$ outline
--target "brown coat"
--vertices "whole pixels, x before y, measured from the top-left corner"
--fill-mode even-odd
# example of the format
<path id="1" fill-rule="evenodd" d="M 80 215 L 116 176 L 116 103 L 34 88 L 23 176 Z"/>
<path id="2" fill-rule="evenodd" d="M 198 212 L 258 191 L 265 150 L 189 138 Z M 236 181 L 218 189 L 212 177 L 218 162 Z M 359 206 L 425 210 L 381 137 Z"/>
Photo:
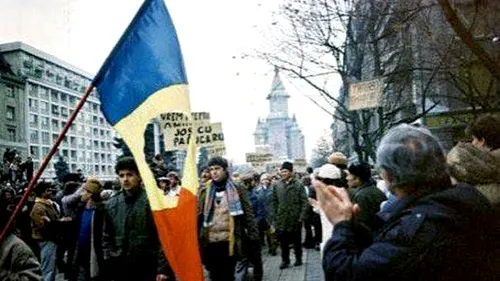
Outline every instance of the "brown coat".
<path id="1" fill-rule="evenodd" d="M 45 240 L 54 241 L 56 238 L 56 225 L 59 215 L 56 209 L 51 201 L 39 198 L 36 198 L 36 201 L 31 212 L 32 238 L 36 240 Z"/>

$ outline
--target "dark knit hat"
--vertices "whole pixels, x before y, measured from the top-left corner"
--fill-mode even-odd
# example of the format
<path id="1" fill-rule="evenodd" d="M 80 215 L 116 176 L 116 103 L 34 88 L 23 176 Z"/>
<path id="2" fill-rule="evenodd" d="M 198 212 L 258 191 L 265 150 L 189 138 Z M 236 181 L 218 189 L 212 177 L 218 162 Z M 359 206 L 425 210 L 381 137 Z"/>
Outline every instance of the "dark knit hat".
<path id="1" fill-rule="evenodd" d="M 208 163 L 208 166 L 219 166 L 223 168 L 225 170 L 227 170 L 228 166 L 228 161 L 222 157 L 218 156 L 211 158 Z"/>
<path id="2" fill-rule="evenodd" d="M 357 163 L 355 164 L 351 164 L 348 169 L 349 173 L 360 178 L 360 180 L 364 182 L 368 182 L 371 178 L 371 168 L 369 164 L 365 163 Z"/>
<path id="3" fill-rule="evenodd" d="M 293 163 L 286 161 L 282 163 L 281 168 L 282 169 L 286 169 L 292 172 L 293 170 Z"/>

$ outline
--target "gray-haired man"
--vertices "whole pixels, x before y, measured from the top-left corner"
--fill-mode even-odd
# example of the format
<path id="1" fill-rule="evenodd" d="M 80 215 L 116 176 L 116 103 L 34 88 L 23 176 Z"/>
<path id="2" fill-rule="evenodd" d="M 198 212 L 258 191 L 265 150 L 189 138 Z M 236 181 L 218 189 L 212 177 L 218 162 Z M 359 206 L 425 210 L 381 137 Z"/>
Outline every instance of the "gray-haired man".
<path id="1" fill-rule="evenodd" d="M 381 218 L 383 222 L 373 241 L 366 235 L 354 224 L 352 219 L 359 211 L 359 206 L 351 202 L 346 190 L 326 185 L 318 181 L 314 182 L 320 202 L 320 206 L 334 226 L 332 236 L 324 248 L 323 266 L 326 280 L 492 280 L 488 277 L 487 252 L 488 219 L 491 209 L 486 199 L 475 189 L 469 186 L 459 184 L 454 188 L 446 171 L 445 158 L 438 140 L 427 130 L 406 125 L 400 125 L 390 130 L 382 140 L 377 152 L 378 165 L 382 177 L 399 200 Z"/>

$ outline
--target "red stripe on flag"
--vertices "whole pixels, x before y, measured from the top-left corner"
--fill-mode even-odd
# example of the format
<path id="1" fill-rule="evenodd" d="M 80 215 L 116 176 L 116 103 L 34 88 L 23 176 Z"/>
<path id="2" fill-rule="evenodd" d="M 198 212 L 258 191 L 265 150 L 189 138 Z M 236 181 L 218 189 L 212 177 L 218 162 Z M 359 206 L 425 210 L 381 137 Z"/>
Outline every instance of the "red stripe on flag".
<path id="1" fill-rule="evenodd" d="M 163 250 L 171 267 L 175 273 L 177 278 L 183 281 L 203 281 L 204 279 L 198 243 L 197 222 L 197 197 L 182 187 L 179 197 L 179 201 L 177 207 L 158 211 L 153 211 L 153 215 L 161 242 Z"/>

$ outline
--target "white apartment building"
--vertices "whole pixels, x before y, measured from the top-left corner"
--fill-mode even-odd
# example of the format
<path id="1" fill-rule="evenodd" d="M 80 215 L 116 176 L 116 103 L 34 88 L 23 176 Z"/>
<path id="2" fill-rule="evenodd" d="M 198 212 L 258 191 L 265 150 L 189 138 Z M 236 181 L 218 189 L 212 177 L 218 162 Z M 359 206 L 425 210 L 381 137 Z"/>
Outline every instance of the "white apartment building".
<path id="1" fill-rule="evenodd" d="M 25 114 L 26 138 L 29 147 L 28 152 L 33 158 L 36 169 L 48 153 L 92 79 L 92 75 L 55 57 L 21 42 L 0 44 L 0 53 L 10 65 L 13 72 L 24 79 Z M 82 169 L 85 175 L 94 175 L 104 180 L 110 180 L 116 178 L 114 171 L 114 165 L 119 152 L 112 144 L 115 131 L 106 121 L 100 110 L 100 103 L 96 92 L 94 91 L 87 101 L 58 149 L 58 153 L 64 157 L 68 164 L 71 172 Z M 55 178 L 54 164 L 58 157 L 54 156 L 41 178 L 51 179 Z"/>

